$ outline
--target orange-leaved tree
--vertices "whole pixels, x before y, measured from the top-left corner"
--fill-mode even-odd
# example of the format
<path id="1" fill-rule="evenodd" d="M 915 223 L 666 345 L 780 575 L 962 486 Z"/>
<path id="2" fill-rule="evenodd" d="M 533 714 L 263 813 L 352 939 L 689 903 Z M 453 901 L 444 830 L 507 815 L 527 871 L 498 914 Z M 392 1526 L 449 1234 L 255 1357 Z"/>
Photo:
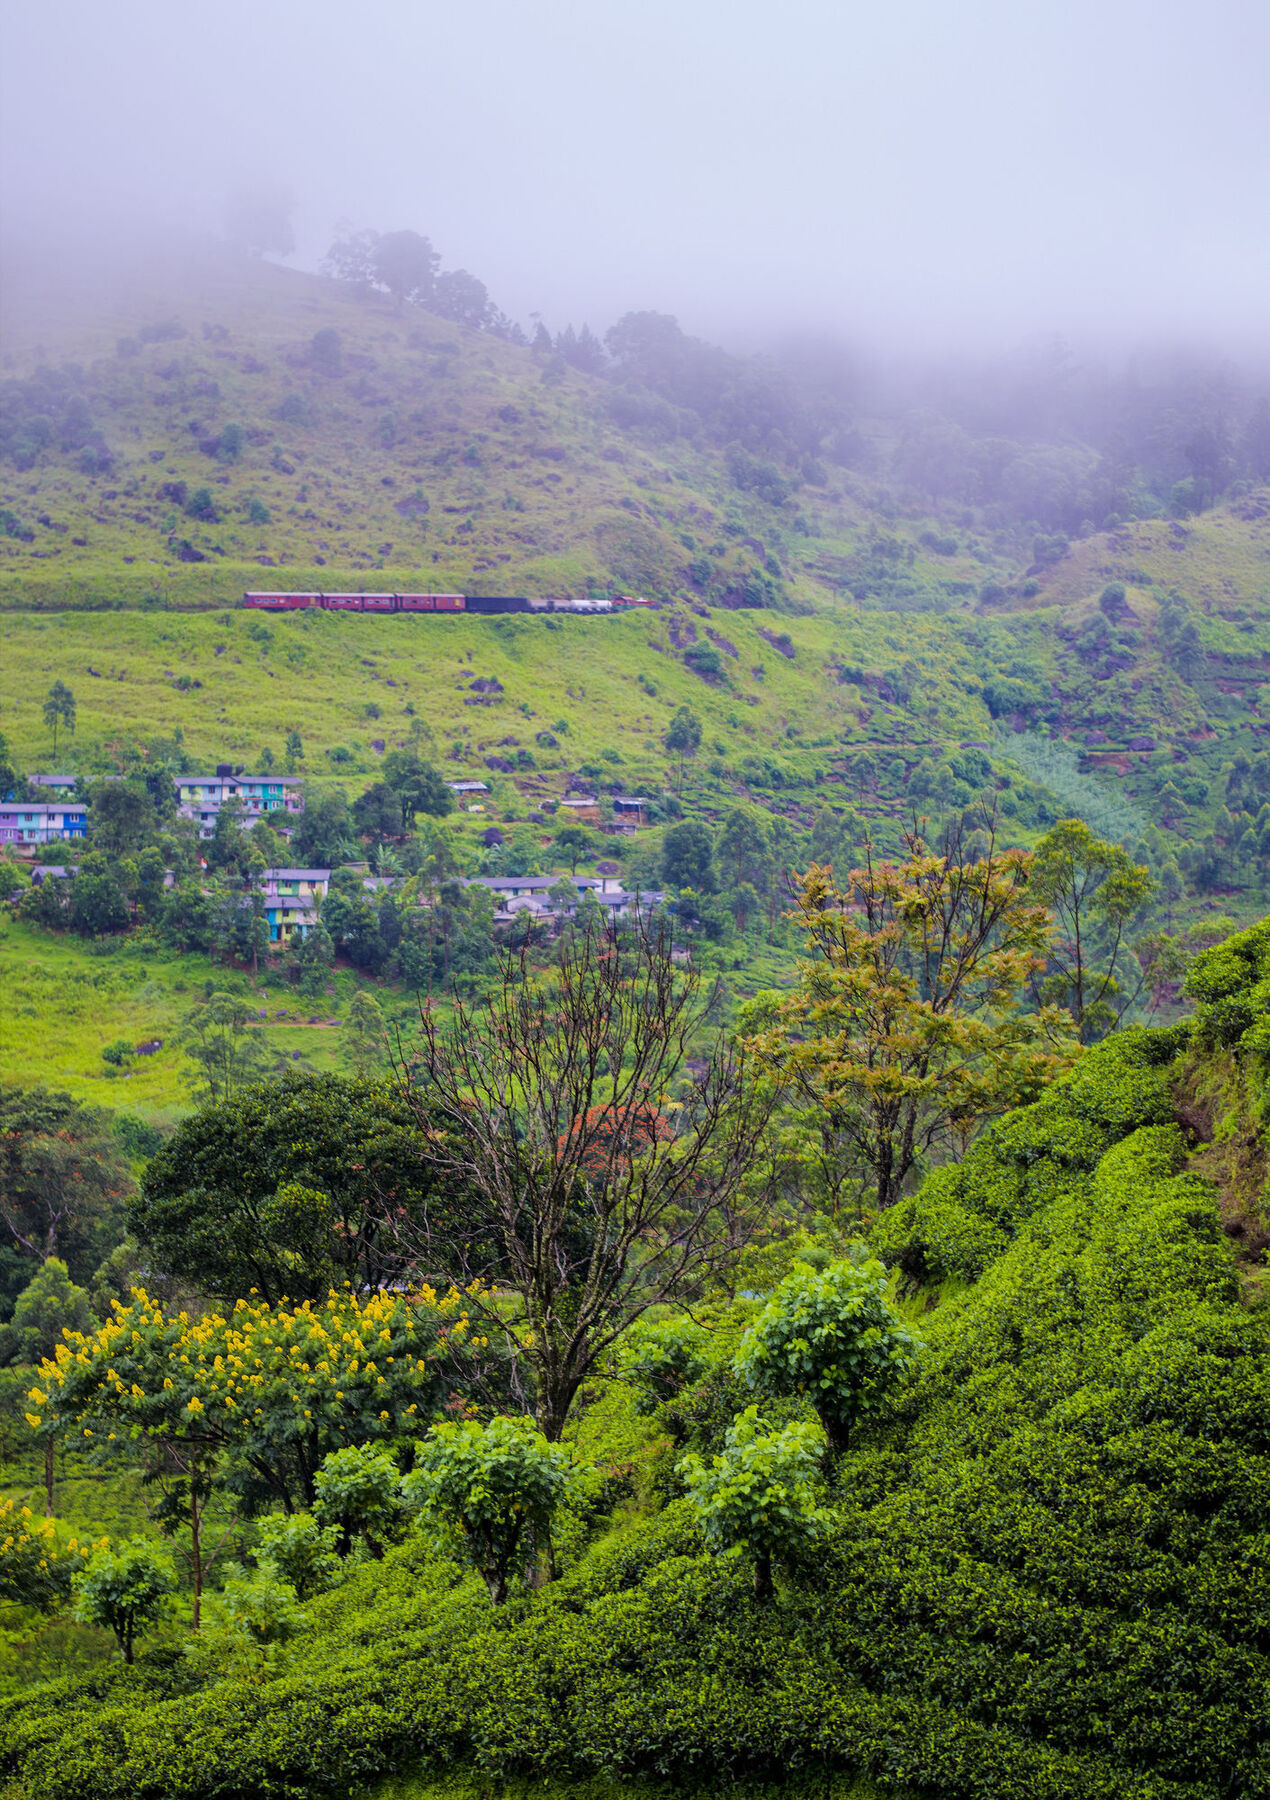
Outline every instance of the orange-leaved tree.
<path id="1" fill-rule="evenodd" d="M 799 879 L 796 906 L 810 949 L 794 992 L 773 1006 L 750 1042 L 764 1063 L 782 1080 L 793 1106 L 832 1138 L 872 1189 L 879 1209 L 897 1201 L 915 1167 L 959 1141 L 984 1118 L 1029 1100 L 1076 1055 L 1069 1015 L 1052 1005 L 1028 1012 L 1023 1006 L 1029 980 L 1045 965 L 1052 917 L 1029 893 L 1031 857 L 1021 850 L 1000 850 L 991 826 L 968 844 L 958 833 L 935 851 L 914 830 L 904 833 L 905 860 L 878 860 L 867 843 L 864 863 L 838 888 L 830 870 L 814 865 Z"/>

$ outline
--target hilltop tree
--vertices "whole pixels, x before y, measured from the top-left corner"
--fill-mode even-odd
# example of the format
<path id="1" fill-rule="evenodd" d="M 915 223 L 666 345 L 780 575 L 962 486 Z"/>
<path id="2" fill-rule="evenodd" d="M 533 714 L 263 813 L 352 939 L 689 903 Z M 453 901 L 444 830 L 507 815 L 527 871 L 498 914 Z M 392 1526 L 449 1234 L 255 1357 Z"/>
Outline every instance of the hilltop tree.
<path id="1" fill-rule="evenodd" d="M 399 311 L 406 302 L 425 305 L 433 298 L 440 259 L 427 238 L 411 229 L 383 234 L 376 239 L 369 255 L 369 264 L 373 279 L 393 296 Z"/>
<path id="2" fill-rule="evenodd" d="M 480 1007 L 457 999 L 445 1015 L 426 1007 L 417 1046 L 407 1066 L 408 1092 L 424 1130 L 424 1157 L 436 1175 L 470 1195 L 479 1223 L 475 1241 L 426 1216 L 408 1232 L 422 1268 L 442 1267 L 465 1285 L 478 1275 L 493 1285 L 470 1300 L 490 1332 L 513 1334 L 535 1378 L 537 1421 L 548 1439 L 558 1439 L 577 1391 L 611 1344 L 648 1308 L 706 1280 L 728 1262 L 756 1225 L 739 1200 L 741 1182 L 756 1158 L 770 1107 L 744 1066 L 718 1042 L 672 1127 L 661 1102 L 696 1040 L 714 996 L 672 963 L 669 939 L 639 923 L 632 931 L 580 930 L 564 945 L 552 975 L 535 979 L 525 949 L 504 951 L 500 982 Z"/>
<path id="3" fill-rule="evenodd" d="M 491 317 L 492 307 L 485 284 L 464 269 L 443 272 L 436 278 L 429 303 L 430 309 L 442 317 L 479 330 L 487 325 Z"/>
<path id="4" fill-rule="evenodd" d="M 814 865 L 798 882 L 797 906 L 812 957 L 801 964 L 796 990 L 775 1006 L 773 1022 L 750 1039 L 755 1051 L 784 1085 L 794 1105 L 813 1111 L 871 1176 L 879 1209 L 895 1204 L 914 1169 L 934 1148 L 951 1144 L 983 1118 L 1028 1100 L 1069 1060 L 1070 1019 L 1051 1005 L 1029 1014 L 1021 1009 L 1025 990 L 1044 965 L 1051 931 L 1050 914 L 1029 894 L 1030 859 L 1024 851 L 1000 851 L 990 830 L 980 855 L 967 854 L 956 838 L 936 854 L 914 833 L 905 833 L 906 861 L 877 861 L 866 842 L 866 863 L 837 888 L 827 871 Z"/>
<path id="5" fill-rule="evenodd" d="M 76 702 L 72 690 L 59 678 L 54 682 L 44 702 L 42 711 L 45 724 L 51 729 L 53 737 L 53 754 L 56 758 L 59 728 L 64 728 L 70 736 L 74 734 L 76 723 Z"/>
<path id="6" fill-rule="evenodd" d="M 1097 838 L 1081 820 L 1064 820 L 1052 827 L 1037 845 L 1031 883 L 1036 897 L 1054 910 L 1059 930 L 1047 951 L 1043 969 L 1034 970 L 1029 983 L 1038 1002 L 1066 1007 L 1086 1044 L 1114 1029 L 1142 987 L 1141 973 L 1124 938 L 1127 931 L 1145 912 L 1155 894 L 1155 882 L 1148 869 L 1134 862 L 1122 847 Z"/>

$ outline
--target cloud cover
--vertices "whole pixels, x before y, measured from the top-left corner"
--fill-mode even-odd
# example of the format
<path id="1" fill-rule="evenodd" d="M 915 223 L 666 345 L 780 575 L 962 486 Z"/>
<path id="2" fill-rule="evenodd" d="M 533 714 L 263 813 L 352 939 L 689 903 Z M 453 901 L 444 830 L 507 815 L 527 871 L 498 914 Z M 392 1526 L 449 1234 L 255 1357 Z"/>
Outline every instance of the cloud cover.
<path id="1" fill-rule="evenodd" d="M 450 266 L 470 267 L 512 315 L 605 326 L 628 307 L 675 311 L 687 328 L 742 343 L 801 328 L 939 348 L 1049 330 L 1117 338 L 1192 332 L 1245 351 L 1265 345 L 1270 307 L 1270 10 L 1259 0 L 1218 0 L 1202 11 L 1173 0 L 1072 0 L 1042 8 L 1007 0 L 893 0 L 885 8 L 831 0 L 638 0 L 477 0 L 460 8 L 430 0 L 370 0 L 354 8 L 324 0 L 225 0 L 215 8 L 184 9 L 138 0 L 107 9 L 94 0 L 29 2 L 10 18 L 0 100 L 0 197 L 10 238 L 51 240 L 171 223 L 215 230 L 236 183 L 280 181 L 296 195 L 297 263 L 314 267 L 339 221 L 428 232 Z"/>

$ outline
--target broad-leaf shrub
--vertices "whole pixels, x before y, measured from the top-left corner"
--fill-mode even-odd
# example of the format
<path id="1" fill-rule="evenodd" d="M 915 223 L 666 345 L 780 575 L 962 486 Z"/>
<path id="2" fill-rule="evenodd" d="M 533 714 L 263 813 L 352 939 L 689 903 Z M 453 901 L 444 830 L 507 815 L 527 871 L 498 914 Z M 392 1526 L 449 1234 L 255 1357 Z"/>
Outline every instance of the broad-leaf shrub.
<path id="1" fill-rule="evenodd" d="M 75 1616 L 80 1623 L 106 1627 L 114 1633 L 125 1663 L 132 1664 L 136 1638 L 161 1617 L 177 1587 L 172 1563 L 147 1539 L 135 1535 L 116 1547 L 102 1546 L 94 1550 L 85 1567 L 72 1578 L 72 1589 L 75 1599 Z"/>
<path id="2" fill-rule="evenodd" d="M 277 1582 L 288 1585 L 302 1602 L 336 1585 L 343 1572 L 343 1563 L 337 1551 L 340 1534 L 338 1525 L 320 1525 L 310 1512 L 299 1512 L 290 1514 L 271 1514 L 260 1520 L 256 1557 L 259 1568 Z"/>
<path id="3" fill-rule="evenodd" d="M 831 1515 L 817 1504 L 815 1486 L 825 1445 L 820 1429 L 809 1421 L 794 1421 L 777 1430 L 763 1420 L 754 1405 L 737 1418 L 726 1435 L 723 1452 L 706 1462 L 691 1454 L 679 1464 L 705 1540 L 710 1550 L 727 1554 L 746 1552 L 754 1559 L 754 1596 L 762 1602 L 773 1598 L 772 1561 L 789 1560 L 811 1547 L 827 1530 Z"/>
<path id="4" fill-rule="evenodd" d="M 196 1667 L 216 1676 L 237 1676 L 257 1679 L 287 1667 L 294 1642 L 308 1629 L 308 1616 L 299 1605 L 295 1589 L 266 1566 L 251 1573 L 231 1564 L 220 1592 L 209 1598 L 204 1623 L 188 1651 Z"/>
<path id="5" fill-rule="evenodd" d="M 650 1415 L 666 1402 L 673 1400 L 705 1374 L 709 1364 L 706 1352 L 708 1332 L 687 1318 L 672 1318 L 658 1321 L 642 1321 L 635 1326 L 622 1347 L 621 1375 L 635 1390 L 637 1411 L 642 1415 Z"/>
<path id="6" fill-rule="evenodd" d="M 567 1451 L 550 1444 L 530 1419 L 497 1414 L 487 1426 L 474 1421 L 437 1423 L 418 1447 L 415 1469 L 403 1485 L 408 1502 L 418 1507 L 424 1520 L 446 1530 L 462 1554 L 481 1574 L 495 1605 L 505 1602 L 509 1582 L 541 1551 L 553 1514 L 565 1496 L 569 1480 Z"/>
<path id="7" fill-rule="evenodd" d="M 314 1516 L 319 1526 L 336 1528 L 338 1550 L 345 1555 L 356 1541 L 363 1542 L 372 1555 L 381 1557 L 385 1538 L 393 1531 L 401 1511 L 399 1471 L 392 1453 L 369 1444 L 350 1444 L 327 1455 L 315 1478 Z"/>
<path id="8" fill-rule="evenodd" d="M 797 1269 L 781 1282 L 754 1321 L 737 1351 L 736 1368 L 741 1379 L 752 1391 L 773 1396 L 805 1395 L 820 1417 L 832 1454 L 845 1449 L 854 1424 L 882 1413 L 892 1404 L 893 1390 L 913 1375 L 918 1342 L 887 1300 L 887 1274 L 880 1262 L 843 1260 L 821 1270 Z"/>

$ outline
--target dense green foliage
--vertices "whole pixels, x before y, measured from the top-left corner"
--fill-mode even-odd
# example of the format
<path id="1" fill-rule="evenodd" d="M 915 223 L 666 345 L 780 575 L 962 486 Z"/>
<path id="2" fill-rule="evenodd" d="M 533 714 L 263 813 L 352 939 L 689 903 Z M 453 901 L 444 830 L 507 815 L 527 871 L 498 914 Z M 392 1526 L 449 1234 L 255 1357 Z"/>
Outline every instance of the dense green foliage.
<path id="1" fill-rule="evenodd" d="M 831 1523 L 831 1513 L 816 1504 L 815 1490 L 823 1445 L 815 1425 L 802 1420 L 777 1428 L 766 1425 L 753 1405 L 737 1418 L 725 1434 L 722 1452 L 706 1461 L 692 1453 L 678 1465 L 708 1549 L 726 1554 L 747 1550 L 753 1558 L 755 1598 L 763 1602 L 774 1598 L 772 1559 L 795 1560 L 817 1543 Z"/>
<path id="2" fill-rule="evenodd" d="M 114 1633 L 126 1665 L 133 1663 L 135 1639 L 157 1620 L 177 1586 L 171 1562 L 161 1556 L 147 1539 L 135 1536 L 115 1549 L 104 1547 L 96 1549 L 73 1581 L 76 1616 L 82 1623 L 106 1626 Z"/>
<path id="3" fill-rule="evenodd" d="M 408 1261 L 392 1225 L 419 1212 L 428 1200 L 446 1205 L 420 1160 L 419 1122 L 392 1085 L 330 1076 L 290 1075 L 250 1087 L 228 1104 L 206 1106 L 187 1118 L 147 1165 L 140 1190 L 129 1206 L 129 1225 L 159 1269 L 174 1274 L 196 1268 L 204 1288 L 228 1300 L 258 1292 L 266 1301 L 319 1299 L 345 1279 L 374 1286 L 400 1278 Z"/>
<path id="4" fill-rule="evenodd" d="M 1171 1121 L 1169 1086 L 1186 1032 L 1130 1032 L 1094 1049 L 1045 1099 L 998 1122 L 972 1151 L 956 1204 L 963 1218 L 997 1234 L 979 1250 L 979 1279 L 950 1288 L 921 1321 L 928 1352 L 896 1412 L 862 1423 L 835 1468 L 813 1575 L 792 1568 L 773 1604 L 752 1598 L 745 1571 L 710 1554 L 689 1500 L 668 1500 L 618 1529 L 571 1541 L 561 1579 L 491 1610 L 485 1586 L 443 1560 L 420 1531 L 305 1605 L 310 1628 L 293 1641 L 287 1668 L 253 1679 L 158 1661 L 32 1692 L 7 1706 L 0 1755 L 32 1798 L 342 1794 L 381 1771 L 474 1764 L 491 1774 L 666 1776 L 692 1786 L 818 1764 L 914 1789 L 983 1800 L 1218 1800 L 1267 1792 L 1266 1536 L 1270 1528 L 1270 1353 L 1266 1315 L 1245 1309 L 1210 1185 L 1187 1172 L 1185 1138 Z M 961 1169 L 927 1177 L 937 1192 Z M 903 1204 L 884 1223 L 898 1239 Z"/>
<path id="5" fill-rule="evenodd" d="M 565 1496 L 568 1482 L 568 1454 L 546 1440 L 530 1419 L 498 1414 L 486 1427 L 473 1421 L 436 1423 L 419 1448 L 416 1466 L 406 1485 L 407 1499 L 418 1507 L 425 1522 L 457 1538 L 461 1556 L 479 1570 L 496 1605 L 505 1601 L 510 1577 L 526 1568 L 549 1542 L 552 1519 Z"/>
<path id="6" fill-rule="evenodd" d="M 914 1373 L 918 1345 L 887 1301 L 886 1272 L 880 1263 L 862 1260 L 837 1262 L 821 1270 L 799 1269 L 784 1279 L 751 1324 L 736 1358 L 739 1377 L 748 1388 L 773 1397 L 805 1395 L 818 1415 L 834 1454 L 845 1449 L 855 1425 L 885 1411 L 893 1402 L 893 1391 Z"/>

